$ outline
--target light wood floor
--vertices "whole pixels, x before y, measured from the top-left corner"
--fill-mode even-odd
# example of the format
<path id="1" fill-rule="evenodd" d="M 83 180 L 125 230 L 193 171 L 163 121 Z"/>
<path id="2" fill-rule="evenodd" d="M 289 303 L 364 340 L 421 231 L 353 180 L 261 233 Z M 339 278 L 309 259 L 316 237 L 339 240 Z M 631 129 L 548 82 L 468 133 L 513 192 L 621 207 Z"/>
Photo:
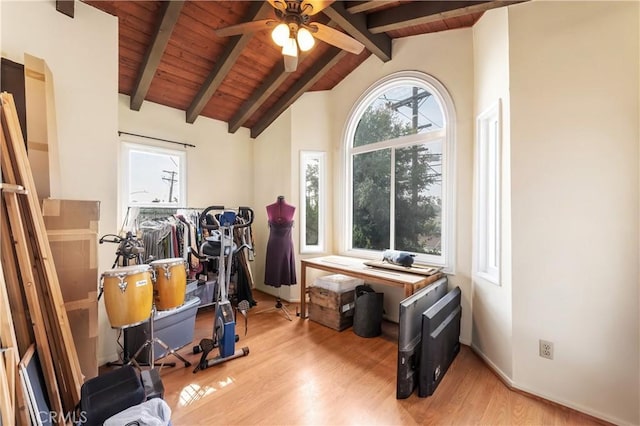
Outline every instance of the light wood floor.
<path id="1" fill-rule="evenodd" d="M 172 425 L 251 425 L 255 424 L 274 425 L 375 425 L 449 424 L 518 425 L 588 425 L 601 424 L 580 413 L 509 390 L 468 347 L 464 346 L 432 397 L 420 398 L 414 395 L 404 400 L 396 400 L 397 327 L 387 323 L 383 336 L 369 339 L 356 336 L 351 329 L 338 332 L 308 320 L 302 321 L 295 316 L 295 305 L 289 306 L 294 321 L 287 321 L 280 311 L 257 314 L 273 306 L 273 299 L 256 291 L 259 304 L 250 310 L 248 335 L 243 336 L 244 319 L 239 316 L 238 333 L 242 336 L 236 347 L 248 346 L 251 354 L 193 374 L 193 367 L 162 368 L 161 374 L 165 389 L 165 399 L 172 409 Z M 213 310 L 205 307 L 197 315 L 195 343 L 204 337 L 211 337 Z M 191 353 L 191 346 L 179 351 L 196 366 L 199 356 Z"/>

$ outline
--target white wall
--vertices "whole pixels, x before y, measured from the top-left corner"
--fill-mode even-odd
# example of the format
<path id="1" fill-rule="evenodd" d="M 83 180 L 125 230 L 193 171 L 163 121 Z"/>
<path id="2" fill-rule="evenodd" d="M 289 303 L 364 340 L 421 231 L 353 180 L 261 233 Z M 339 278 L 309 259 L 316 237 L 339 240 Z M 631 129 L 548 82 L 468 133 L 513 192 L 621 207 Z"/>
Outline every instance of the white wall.
<path id="1" fill-rule="evenodd" d="M 473 28 L 474 45 L 475 103 L 474 108 L 476 117 L 500 101 L 502 109 L 501 182 L 501 259 L 500 286 L 481 279 L 474 276 L 472 307 L 473 311 L 472 334 L 472 346 L 505 380 L 510 381 L 512 370 L 511 247 L 510 212 L 510 105 L 509 80 L 508 8 L 500 8 L 486 12 Z"/>
<path id="2" fill-rule="evenodd" d="M 51 170 L 59 170 L 59 180 L 52 182 L 52 198 L 98 200 L 101 204 L 100 232 L 109 232 L 116 228 L 116 183 L 118 109 L 117 105 L 118 77 L 118 32 L 117 19 L 81 2 L 75 2 L 75 19 L 70 18 L 56 11 L 54 1 L 1 1 L 2 14 L 1 28 L 2 36 L 1 55 L 23 64 L 25 52 L 40 58 L 46 62 L 53 76 L 58 138 L 58 148 L 51 147 Z M 101 308 L 100 317 L 101 327 L 99 353 L 104 353 L 113 344 L 110 330 L 104 326 L 106 316 Z M 109 269 L 113 258 L 113 247 L 99 246 L 99 271 Z"/>
<path id="3" fill-rule="evenodd" d="M 226 123 L 200 116 L 192 125 L 185 121 L 185 112 L 150 102 L 145 101 L 139 111 L 134 111 L 129 108 L 130 96 L 119 94 L 119 130 L 126 132 L 187 143 L 196 146 L 195 148 L 159 142 L 144 138 L 139 138 L 122 135 L 133 142 L 159 146 L 171 149 L 184 150 L 187 154 L 187 206 L 203 208 L 212 205 L 224 205 L 232 207 L 252 205 L 254 184 L 253 161 L 253 143 L 246 128 L 242 128 L 234 134 L 230 134 Z"/>
<path id="4" fill-rule="evenodd" d="M 342 166 L 344 132 L 350 112 L 360 96 L 373 84 L 381 78 L 397 71 L 416 70 L 432 75 L 446 87 L 454 102 L 457 117 L 456 138 L 456 259 L 456 274 L 450 277 L 450 286 L 458 286 L 462 289 L 463 305 L 461 341 L 467 344 L 471 342 L 471 214 L 474 110 L 473 103 L 473 53 L 472 30 L 468 28 L 393 40 L 393 60 L 384 64 L 373 55 L 368 59 L 331 91 L 332 106 L 331 111 L 333 153 L 334 197 L 334 223 L 339 224 L 344 206 L 343 197 L 344 184 Z M 391 318 L 397 315 L 397 305 L 403 296 L 402 292 L 376 285 L 376 290 L 385 292 L 385 309 Z M 334 249 L 336 253 L 340 248 L 340 242 L 334 239 Z"/>
<path id="5" fill-rule="evenodd" d="M 517 387 L 616 423 L 638 425 L 640 343 L 638 318 L 639 152 L 639 2 L 530 2 L 509 9 L 511 105 L 513 276 L 513 379 Z M 538 338 L 555 343 L 554 360 L 541 359 L 538 355 Z"/>
<path id="6" fill-rule="evenodd" d="M 255 222 L 253 227 L 255 246 L 254 278 L 257 288 L 268 293 L 279 296 L 286 300 L 295 300 L 299 290 L 299 285 L 291 286 L 283 286 L 278 289 L 264 284 L 266 247 L 269 235 L 268 221 L 265 206 L 274 203 L 279 195 L 283 195 L 289 204 L 295 205 L 294 198 L 298 193 L 293 191 L 294 167 L 291 161 L 291 132 L 292 125 L 291 108 L 289 108 L 257 138 L 253 141 L 254 169 L 254 196 L 253 203 L 255 214 Z M 293 238 L 297 255 L 297 238 Z M 266 308 L 258 306 L 258 312 Z"/>
<path id="7" fill-rule="evenodd" d="M 504 10 L 488 12 L 474 28 L 394 40 L 394 61 L 383 63 L 373 56 L 330 92 L 305 95 L 253 142 L 244 130 L 229 136 L 224 124 L 201 118 L 193 125 L 184 124 L 184 113 L 145 102 L 140 112 L 129 111 L 127 96 L 117 96 L 117 19 L 77 1 L 75 20 L 55 11 L 55 1 L 0 2 L 2 56 L 21 63 L 25 52 L 44 59 L 53 73 L 58 125 L 59 155 L 53 158 L 61 173 L 52 197 L 101 200 L 101 234 L 118 229 L 116 194 L 118 146 L 117 129 L 179 140 L 198 145 L 189 150 L 189 204 L 201 206 L 211 203 L 254 205 L 256 213 L 256 283 L 263 289 L 264 259 L 268 230 L 264 207 L 281 194 L 298 204 L 298 156 L 301 149 L 326 150 L 333 181 L 328 182 L 333 224 L 328 226 L 336 236 L 342 207 L 341 167 L 343 134 L 349 113 L 359 96 L 379 78 L 400 70 L 419 70 L 433 75 L 447 87 L 455 103 L 457 118 L 456 200 L 457 204 L 457 271 L 450 281 L 463 289 L 462 342 L 472 342 L 517 387 L 619 424 L 640 424 L 639 316 L 640 204 L 639 33 L 640 10 L 638 2 L 529 2 L 510 7 L 505 21 Z M 502 288 L 475 283 L 472 320 L 471 264 L 473 136 L 474 117 L 497 97 L 503 98 L 503 110 L 511 114 L 504 120 L 503 214 L 511 204 L 512 224 L 503 223 L 503 248 L 508 246 L 508 230 L 512 228 L 512 273 L 508 254 L 503 253 Z M 112 358 L 114 340 L 101 312 L 100 363 Z M 551 361 L 537 357 L 539 338 L 555 342 L 555 359 Z M 114 255 L 112 247 L 100 246 L 100 271 L 109 269 Z M 299 285 L 283 290 L 284 299 L 299 300 Z M 215 185 L 219 175 L 234 181 L 234 189 Z M 333 239 L 328 250 L 337 252 L 340 241 Z M 299 229 L 294 228 L 294 242 L 297 248 Z M 511 173 L 511 190 L 504 180 Z M 507 45 L 510 63 L 504 62 Z"/>

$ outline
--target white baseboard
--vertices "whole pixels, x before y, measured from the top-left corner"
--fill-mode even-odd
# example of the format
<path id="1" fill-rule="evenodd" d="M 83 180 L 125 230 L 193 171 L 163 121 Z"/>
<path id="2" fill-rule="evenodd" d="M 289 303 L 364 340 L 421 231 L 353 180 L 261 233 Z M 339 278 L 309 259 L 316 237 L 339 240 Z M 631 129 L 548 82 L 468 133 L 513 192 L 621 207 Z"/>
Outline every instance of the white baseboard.
<path id="1" fill-rule="evenodd" d="M 579 404 L 549 395 L 544 392 L 540 392 L 518 384 L 514 382 L 513 388 L 552 402 L 572 409 L 596 418 L 621 426 L 633 426 L 635 424 L 597 411 Z"/>
<path id="2" fill-rule="evenodd" d="M 574 402 L 555 397 L 555 396 L 529 388 L 515 382 L 499 368 L 475 345 L 471 344 L 470 346 L 476 355 L 478 355 L 487 365 L 508 387 L 540 398 L 562 406 L 567 407 L 590 416 L 618 425 L 631 426 L 634 424 L 606 414 L 599 412 L 588 407 L 583 406 Z"/>
<path id="3" fill-rule="evenodd" d="M 500 378 L 507 386 L 514 387 L 514 384 L 511 378 L 506 374 L 474 344 L 469 345 L 477 356 L 478 355 L 489 367 L 494 373 L 500 377 Z"/>

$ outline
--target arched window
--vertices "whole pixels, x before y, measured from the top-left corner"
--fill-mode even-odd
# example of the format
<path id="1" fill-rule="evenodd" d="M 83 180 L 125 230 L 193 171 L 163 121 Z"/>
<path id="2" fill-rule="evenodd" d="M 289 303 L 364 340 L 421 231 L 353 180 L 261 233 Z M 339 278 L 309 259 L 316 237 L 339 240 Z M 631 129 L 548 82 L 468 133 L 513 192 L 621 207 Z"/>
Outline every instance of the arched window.
<path id="1" fill-rule="evenodd" d="M 347 186 L 345 205 L 345 248 L 347 253 L 368 257 L 378 257 L 381 251 L 389 248 L 415 253 L 419 262 L 446 266 L 449 271 L 453 266 L 453 154 L 455 115 L 451 99 L 443 85 L 429 75 L 418 72 L 402 72 L 388 76 L 375 84 L 363 94 L 351 113 L 345 136 L 345 169 Z"/>

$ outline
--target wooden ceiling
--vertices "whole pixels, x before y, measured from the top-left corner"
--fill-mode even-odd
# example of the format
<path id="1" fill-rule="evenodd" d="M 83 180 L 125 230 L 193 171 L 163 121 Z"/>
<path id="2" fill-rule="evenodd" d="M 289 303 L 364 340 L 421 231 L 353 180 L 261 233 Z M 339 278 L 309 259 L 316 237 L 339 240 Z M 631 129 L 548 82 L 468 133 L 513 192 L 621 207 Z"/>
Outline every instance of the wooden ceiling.
<path id="1" fill-rule="evenodd" d="M 165 1 L 83 0 L 84 2 L 119 18 L 119 92 L 131 96 L 131 109 L 139 110 L 145 100 L 185 111 L 186 121 L 192 123 L 200 116 L 228 122 L 229 132 L 233 133 L 241 127 L 249 128 L 252 139 L 260 134 L 299 97 L 307 91 L 330 90 L 372 54 L 385 61 L 393 60 L 392 39 L 427 33 L 472 26 L 486 10 L 511 4 L 519 1 L 335 1 L 321 12 L 311 16 L 312 22 L 324 23 L 348 34 L 366 46 L 360 55 L 349 53 L 320 41 L 306 55 L 301 56 L 297 70 L 291 73 L 285 73 L 281 49 L 274 44 L 268 30 L 230 37 L 217 37 L 216 29 L 243 22 L 274 17 L 274 8 L 266 1 L 229 1 L 179 0 Z"/>

